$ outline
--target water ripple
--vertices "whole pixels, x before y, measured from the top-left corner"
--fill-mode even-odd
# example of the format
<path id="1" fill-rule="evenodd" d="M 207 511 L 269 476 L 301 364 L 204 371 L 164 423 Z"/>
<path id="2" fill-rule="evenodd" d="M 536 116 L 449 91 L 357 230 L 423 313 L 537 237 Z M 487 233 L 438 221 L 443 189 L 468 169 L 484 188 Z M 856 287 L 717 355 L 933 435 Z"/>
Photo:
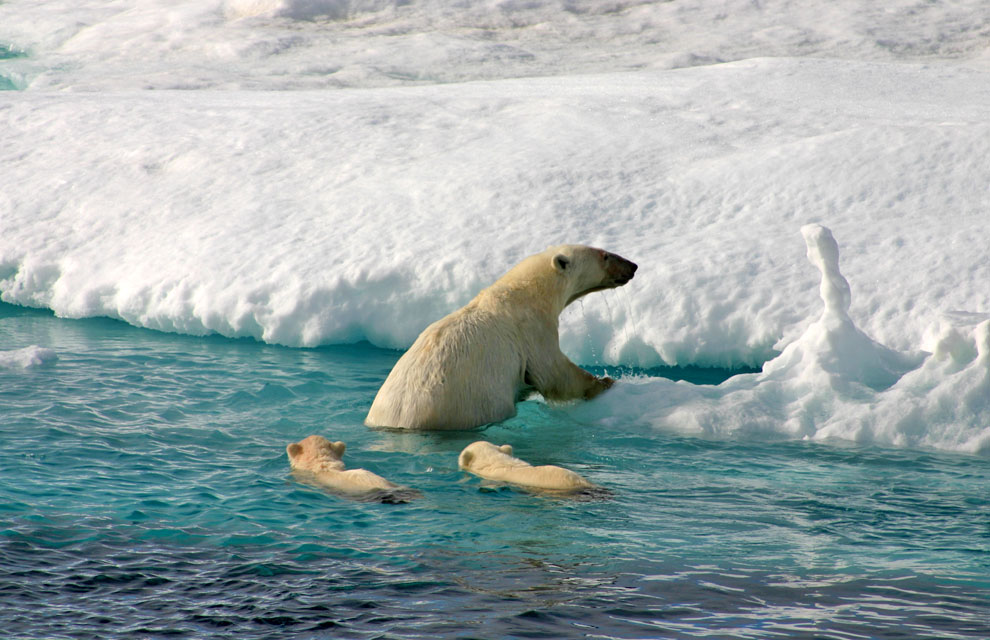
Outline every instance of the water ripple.
<path id="1" fill-rule="evenodd" d="M 162 335 L 103 320 L 74 322 L 0 306 L 0 341 L 51 346 L 60 358 L 44 370 L 0 372 L 0 605 L 4 612 L 4 637 L 15 638 L 364 638 L 426 637 L 769 638 L 990 637 L 989 463 L 981 457 L 797 442 L 745 442 L 684 437 L 617 425 L 607 432 L 593 429 L 542 403 L 523 403 L 517 417 L 482 431 L 463 434 L 408 434 L 373 432 L 362 425 L 363 414 L 398 354 L 365 346 L 297 351 L 241 341 Z M 291 480 L 284 445 L 312 433 L 346 440 L 350 465 L 363 466 L 422 492 L 406 505 L 350 501 Z M 570 500 L 484 483 L 457 470 L 456 452 L 478 437 L 515 445 L 517 454 L 536 463 L 567 465 L 610 490 L 593 500 Z"/>

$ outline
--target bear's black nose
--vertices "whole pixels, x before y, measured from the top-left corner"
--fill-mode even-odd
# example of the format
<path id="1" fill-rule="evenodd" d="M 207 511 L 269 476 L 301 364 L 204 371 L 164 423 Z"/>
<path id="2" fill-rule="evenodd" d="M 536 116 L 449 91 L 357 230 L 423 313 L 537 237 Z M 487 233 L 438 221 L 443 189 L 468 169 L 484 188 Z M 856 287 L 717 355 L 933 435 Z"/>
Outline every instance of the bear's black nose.
<path id="1" fill-rule="evenodd" d="M 615 286 L 622 286 L 632 279 L 634 274 L 638 268 L 637 264 L 616 254 L 609 253 L 608 256 L 610 263 L 608 271 Z"/>

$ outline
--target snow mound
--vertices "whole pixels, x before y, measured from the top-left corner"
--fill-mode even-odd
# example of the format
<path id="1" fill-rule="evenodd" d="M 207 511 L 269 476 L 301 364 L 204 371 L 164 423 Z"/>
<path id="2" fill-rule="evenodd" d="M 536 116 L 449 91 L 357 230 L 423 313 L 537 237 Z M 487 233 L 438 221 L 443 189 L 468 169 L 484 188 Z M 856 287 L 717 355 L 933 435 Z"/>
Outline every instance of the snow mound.
<path id="1" fill-rule="evenodd" d="M 960 314 L 945 317 L 936 333 L 932 352 L 897 352 L 874 341 L 857 328 L 847 313 L 851 299 L 849 286 L 838 269 L 838 247 L 829 229 L 813 223 L 801 228 L 806 241 L 808 258 L 821 272 L 820 296 L 825 308 L 821 316 L 776 358 L 766 363 L 760 373 L 735 376 L 719 386 L 698 386 L 661 379 L 625 378 L 594 402 L 567 407 L 573 416 L 609 427 L 630 422 L 713 437 L 826 440 L 833 438 L 873 444 L 942 449 L 987 455 L 990 451 L 990 314 Z"/>
<path id="2" fill-rule="evenodd" d="M 763 374 L 769 378 L 808 379 L 823 376 L 828 387 L 838 391 L 849 392 L 852 385 L 863 385 L 877 391 L 892 386 L 906 372 L 919 366 L 924 354 L 910 354 L 897 352 L 876 342 L 856 327 L 848 313 L 851 301 L 850 287 L 840 272 L 838 262 L 838 246 L 829 229 L 817 224 L 809 224 L 801 228 L 807 247 L 807 258 L 821 273 L 820 297 L 824 303 L 824 310 L 819 320 L 808 328 L 800 338 L 786 347 L 780 355 L 763 366 Z"/>
<path id="3" fill-rule="evenodd" d="M 424 327 L 465 303 L 522 258 L 557 243 L 584 243 L 614 251 L 642 265 L 635 280 L 619 290 L 588 296 L 561 316 L 561 348 L 582 364 L 759 366 L 802 333 L 818 302 L 804 293 L 818 282 L 791 238 L 802 221 L 821 222 L 845 239 L 843 273 L 861 287 L 847 317 L 861 330 L 895 351 L 916 349 L 943 311 L 990 312 L 985 185 L 990 183 L 990 74 L 947 67 L 767 59 L 692 69 L 331 92 L 0 92 L 0 176 L 9 189 L 0 189 L 0 296 L 5 302 L 52 309 L 62 317 L 108 316 L 147 328 L 200 335 L 213 333 L 293 346 L 369 341 L 381 347 L 407 348 Z M 881 387 L 892 381 L 877 371 L 865 384 Z"/>

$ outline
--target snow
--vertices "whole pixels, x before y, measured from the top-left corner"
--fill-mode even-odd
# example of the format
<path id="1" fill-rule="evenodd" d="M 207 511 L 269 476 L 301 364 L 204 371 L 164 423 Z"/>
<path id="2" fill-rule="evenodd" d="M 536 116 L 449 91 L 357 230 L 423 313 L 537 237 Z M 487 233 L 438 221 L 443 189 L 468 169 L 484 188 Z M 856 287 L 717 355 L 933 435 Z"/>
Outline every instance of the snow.
<path id="1" fill-rule="evenodd" d="M 47 307 L 66 317 L 105 315 L 155 329 L 201 334 L 215 332 L 301 347 L 366 339 L 383 346 L 405 348 L 431 320 L 458 307 L 524 256 L 565 241 L 600 245 L 644 265 L 634 282 L 618 292 L 588 298 L 562 321 L 563 348 L 579 360 L 649 366 L 661 364 L 757 365 L 773 356 L 776 343 L 796 337 L 815 302 L 800 295 L 815 278 L 804 270 L 794 234 L 808 220 L 826 223 L 845 239 L 847 274 L 863 287 L 853 320 L 894 349 L 926 348 L 921 339 L 942 310 L 988 310 L 986 242 L 988 156 L 990 87 L 981 73 L 956 69 L 807 60 L 763 59 L 696 69 L 330 92 L 143 92 L 97 93 L 4 92 L 0 98 L 8 124 L 1 153 L 6 183 L 0 257 L 0 290 L 6 302 Z M 887 100 L 875 103 L 862 96 L 885 84 Z"/>
<path id="2" fill-rule="evenodd" d="M 934 352 L 898 352 L 876 342 L 857 328 L 847 313 L 851 301 L 849 285 L 839 270 L 839 249 L 829 229 L 813 223 L 801 228 L 807 245 L 807 257 L 821 272 L 820 298 L 824 305 L 823 314 L 778 356 L 763 365 L 761 373 L 738 375 L 718 386 L 699 386 L 653 378 L 626 379 L 597 402 L 572 405 L 568 410 L 576 417 L 608 429 L 630 422 L 714 437 L 786 438 L 819 440 L 838 439 L 892 446 L 930 447 L 980 454 L 990 453 L 990 313 L 954 319 L 965 331 L 947 324 L 935 340 Z"/>
<path id="3" fill-rule="evenodd" d="M 982 1 L 943 3 L 780 2 L 502 1 L 273 0 L 76 2 L 15 0 L 0 5 L 0 51 L 23 52 L 0 60 L 0 93 L 0 299 L 73 317 L 108 316 L 156 330 L 253 338 L 294 347 L 367 340 L 384 347 L 406 348 L 425 325 L 461 305 L 523 257 L 553 244 L 578 242 L 605 247 L 640 264 L 636 278 L 622 289 L 586 297 L 561 317 L 561 347 L 584 364 L 764 366 L 763 372 L 711 388 L 627 378 L 586 410 L 651 415 L 650 424 L 701 433 L 847 439 L 978 452 L 988 449 L 987 316 L 990 312 L 990 161 L 990 17 Z"/>
<path id="4" fill-rule="evenodd" d="M 0 4 L 0 41 L 33 55 L 9 66 L 17 84 L 35 89 L 110 90 L 153 89 L 313 89 L 393 86 L 699 66 L 762 57 L 816 57 L 857 61 L 906 62 L 952 61 L 987 69 L 990 16 L 984 0 L 925 1 L 797 0 L 533 0 L 82 0 L 10 0 Z"/>

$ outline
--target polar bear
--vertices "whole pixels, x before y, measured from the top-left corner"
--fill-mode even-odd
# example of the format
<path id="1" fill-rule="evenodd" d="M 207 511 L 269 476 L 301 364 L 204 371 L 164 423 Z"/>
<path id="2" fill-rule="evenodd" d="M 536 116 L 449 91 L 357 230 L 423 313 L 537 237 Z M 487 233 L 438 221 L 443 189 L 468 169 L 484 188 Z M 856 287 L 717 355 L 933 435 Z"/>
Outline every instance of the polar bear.
<path id="1" fill-rule="evenodd" d="M 407 492 L 411 491 L 365 469 L 356 469 L 346 470 L 342 458 L 346 448 L 345 442 L 332 442 L 320 435 L 311 435 L 298 442 L 289 444 L 286 448 L 291 468 L 298 479 L 340 493 L 348 495 L 375 494 L 385 501 L 398 501 L 386 499 L 390 495 L 403 488 Z"/>
<path id="2" fill-rule="evenodd" d="M 459 467 L 483 478 L 538 489 L 573 492 L 597 488 L 577 473 L 561 467 L 552 465 L 534 466 L 514 456 L 512 445 L 505 444 L 500 446 L 484 441 L 477 441 L 467 446 L 460 454 L 458 460 Z"/>
<path id="3" fill-rule="evenodd" d="M 428 326 L 396 364 L 375 397 L 365 421 L 367 426 L 415 429 L 468 429 L 513 417 L 516 402 L 524 391 L 533 387 L 549 401 L 591 399 L 614 384 L 610 377 L 597 377 L 573 364 L 560 350 L 558 339 L 558 316 L 568 304 L 589 293 L 624 285 L 632 279 L 638 265 L 611 252 L 580 245 L 559 245 L 524 259 L 462 308 Z"/>

